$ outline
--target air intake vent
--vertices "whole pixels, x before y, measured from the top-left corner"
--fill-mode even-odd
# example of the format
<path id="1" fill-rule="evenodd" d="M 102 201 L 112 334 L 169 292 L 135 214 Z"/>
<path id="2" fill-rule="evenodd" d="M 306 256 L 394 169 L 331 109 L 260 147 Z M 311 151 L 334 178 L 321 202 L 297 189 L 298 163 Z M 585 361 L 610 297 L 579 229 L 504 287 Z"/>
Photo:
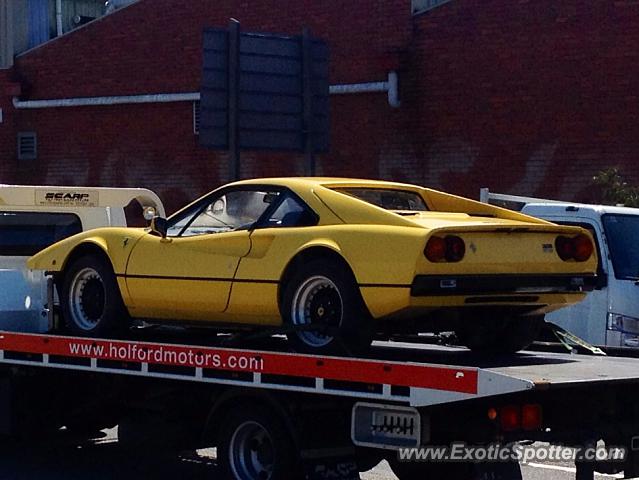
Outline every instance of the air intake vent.
<path id="1" fill-rule="evenodd" d="M 200 101 L 194 101 L 193 104 L 193 131 L 195 135 L 199 135 L 200 127 Z"/>
<path id="2" fill-rule="evenodd" d="M 18 160 L 35 160 L 37 157 L 37 136 L 35 132 L 18 132 Z"/>

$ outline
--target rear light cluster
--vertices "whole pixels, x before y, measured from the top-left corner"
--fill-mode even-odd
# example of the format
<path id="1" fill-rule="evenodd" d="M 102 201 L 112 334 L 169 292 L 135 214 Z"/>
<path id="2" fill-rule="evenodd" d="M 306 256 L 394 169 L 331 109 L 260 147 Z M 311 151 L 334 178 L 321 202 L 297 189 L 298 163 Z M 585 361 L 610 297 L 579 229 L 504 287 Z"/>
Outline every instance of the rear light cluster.
<path id="1" fill-rule="evenodd" d="M 593 253 L 594 249 L 593 243 L 587 235 L 581 234 L 574 237 L 558 236 L 555 242 L 555 246 L 558 256 L 564 261 L 574 260 L 578 262 L 583 262 L 589 259 Z"/>
<path id="2" fill-rule="evenodd" d="M 432 262 L 458 262 L 465 256 L 465 243 L 460 237 L 452 235 L 448 235 L 444 237 L 432 236 L 428 241 L 425 248 L 424 253 L 427 259 Z"/>
<path id="3" fill-rule="evenodd" d="M 534 404 L 526 404 L 522 406 L 514 405 L 505 406 L 498 409 L 492 408 L 488 408 L 488 418 L 492 421 L 499 422 L 502 431 L 507 432 L 520 431 L 518 430 L 530 431 L 541 430 L 543 423 L 542 405 Z"/>

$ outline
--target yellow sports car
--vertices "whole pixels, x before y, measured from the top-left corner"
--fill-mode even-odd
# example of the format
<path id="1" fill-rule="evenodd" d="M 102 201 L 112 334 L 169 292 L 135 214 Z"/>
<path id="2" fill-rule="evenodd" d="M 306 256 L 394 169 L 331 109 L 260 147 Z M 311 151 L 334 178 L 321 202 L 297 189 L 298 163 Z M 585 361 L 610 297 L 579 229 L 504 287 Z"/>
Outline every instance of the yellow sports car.
<path id="1" fill-rule="evenodd" d="M 33 256 L 28 263 L 31 269 L 45 270 L 54 276 L 66 324 L 73 334 L 104 337 L 130 326 L 131 317 L 148 321 L 213 326 L 226 329 L 267 328 L 286 333 L 297 349 L 320 352 L 359 351 L 368 347 L 375 333 L 455 331 L 463 343 L 473 349 L 489 351 L 518 351 L 534 339 L 545 313 L 580 300 L 596 285 L 596 256 L 591 235 L 581 228 L 560 226 L 508 210 L 418 186 L 380 181 L 324 178 L 271 178 L 234 182 L 205 195 L 167 219 L 154 217 L 149 228 L 99 228 L 70 237 Z"/>

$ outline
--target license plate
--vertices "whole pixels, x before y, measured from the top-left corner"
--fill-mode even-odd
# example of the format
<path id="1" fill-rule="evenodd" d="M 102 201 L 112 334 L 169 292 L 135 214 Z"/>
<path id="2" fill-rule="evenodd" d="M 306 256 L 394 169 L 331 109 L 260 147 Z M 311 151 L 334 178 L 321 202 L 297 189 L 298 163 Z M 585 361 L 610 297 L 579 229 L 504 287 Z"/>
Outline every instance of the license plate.
<path id="1" fill-rule="evenodd" d="M 416 447 L 420 445 L 422 440 L 422 419 L 418 411 L 412 408 L 359 402 L 353 407 L 351 432 L 353 441 L 356 445 L 380 448 L 394 449 L 408 447 Z"/>

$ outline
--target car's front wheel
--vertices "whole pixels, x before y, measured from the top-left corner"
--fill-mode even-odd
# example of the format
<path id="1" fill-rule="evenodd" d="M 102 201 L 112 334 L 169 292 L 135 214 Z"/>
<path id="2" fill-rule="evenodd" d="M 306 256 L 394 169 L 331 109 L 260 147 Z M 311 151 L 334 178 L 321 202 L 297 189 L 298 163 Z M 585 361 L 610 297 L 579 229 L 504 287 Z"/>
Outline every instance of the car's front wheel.
<path id="1" fill-rule="evenodd" d="M 508 354 L 523 350 L 537 339 L 544 324 L 544 315 L 514 315 L 505 317 L 485 318 L 466 318 L 465 324 L 459 328 L 456 332 L 461 344 L 476 352 L 491 354 Z"/>
<path id="2" fill-rule="evenodd" d="M 367 310 L 352 274 L 342 265 L 332 260 L 313 260 L 303 265 L 292 277 L 285 288 L 282 311 L 285 321 L 294 330 L 288 334 L 289 340 L 297 350 L 315 353 L 358 353 L 367 349 L 372 341 L 373 333 L 373 319 Z"/>
<path id="3" fill-rule="evenodd" d="M 130 321 L 128 314 L 122 300 L 113 269 L 110 264 L 105 258 L 95 255 L 86 255 L 73 260 L 66 270 L 62 282 L 62 296 L 61 301 L 63 314 L 67 328 L 74 334 L 93 337 L 110 335 L 119 333 L 129 325 Z"/>

